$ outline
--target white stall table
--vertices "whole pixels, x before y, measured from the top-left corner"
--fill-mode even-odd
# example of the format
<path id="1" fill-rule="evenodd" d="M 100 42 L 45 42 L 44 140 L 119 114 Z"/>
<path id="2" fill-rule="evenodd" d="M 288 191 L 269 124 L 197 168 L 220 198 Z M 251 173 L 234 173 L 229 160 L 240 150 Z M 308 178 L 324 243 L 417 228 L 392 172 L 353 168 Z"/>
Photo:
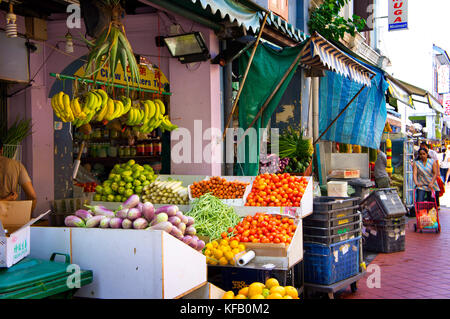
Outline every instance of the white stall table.
<path id="1" fill-rule="evenodd" d="M 79 228 L 57 227 L 31 227 L 31 251 L 30 256 L 34 258 L 48 259 L 53 252 L 64 253 L 70 255 L 72 264 L 78 264 L 80 268 L 93 271 L 93 282 L 79 289 L 75 296 L 80 297 L 108 299 L 167 299 L 180 298 L 207 283 L 206 257 L 174 237 L 162 231 L 152 231 L 124 229 Z"/>

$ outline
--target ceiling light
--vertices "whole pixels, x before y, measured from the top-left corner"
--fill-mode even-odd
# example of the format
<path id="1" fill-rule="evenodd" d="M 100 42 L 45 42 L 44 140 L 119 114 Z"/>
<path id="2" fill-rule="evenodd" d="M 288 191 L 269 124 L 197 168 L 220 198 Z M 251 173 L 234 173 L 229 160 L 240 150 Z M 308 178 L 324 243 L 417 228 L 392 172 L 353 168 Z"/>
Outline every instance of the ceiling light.
<path id="1" fill-rule="evenodd" d="M 10 38 L 14 38 L 17 37 L 17 25 L 16 23 L 17 17 L 13 12 L 13 6 L 11 2 L 9 8 L 9 12 L 6 16 L 6 26 L 5 30 L 6 32 L 6 36 Z"/>

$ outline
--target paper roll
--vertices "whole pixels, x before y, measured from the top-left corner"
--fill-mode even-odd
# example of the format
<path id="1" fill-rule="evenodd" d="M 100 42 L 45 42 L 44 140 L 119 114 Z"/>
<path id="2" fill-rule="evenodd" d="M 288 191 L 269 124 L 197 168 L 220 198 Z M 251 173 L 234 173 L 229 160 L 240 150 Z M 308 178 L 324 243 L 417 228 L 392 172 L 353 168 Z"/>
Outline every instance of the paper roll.
<path id="1" fill-rule="evenodd" d="M 252 260 L 255 256 L 255 252 L 253 251 L 249 251 L 243 255 L 238 259 L 237 264 L 237 265 L 241 267 L 244 266 Z"/>

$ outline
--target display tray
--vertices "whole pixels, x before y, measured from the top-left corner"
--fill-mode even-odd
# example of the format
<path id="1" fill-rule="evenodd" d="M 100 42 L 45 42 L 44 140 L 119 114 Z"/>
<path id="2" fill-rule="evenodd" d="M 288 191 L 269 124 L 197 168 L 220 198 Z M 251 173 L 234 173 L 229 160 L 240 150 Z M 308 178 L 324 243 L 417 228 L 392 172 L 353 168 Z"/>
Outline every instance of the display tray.
<path id="1" fill-rule="evenodd" d="M 222 202 L 228 205 L 233 206 L 244 206 L 246 202 L 246 200 L 251 191 L 253 182 L 255 178 L 256 177 L 246 176 L 220 176 L 220 177 L 225 179 L 229 182 L 235 181 L 246 182 L 250 184 L 246 187 L 246 189 L 242 198 L 230 199 L 220 199 Z M 196 199 L 192 197 L 191 191 L 191 187 L 192 185 L 191 183 L 188 187 L 188 191 L 190 203 L 191 203 Z M 202 180 L 205 181 L 209 180 L 209 179 L 214 176 L 207 176 Z"/>

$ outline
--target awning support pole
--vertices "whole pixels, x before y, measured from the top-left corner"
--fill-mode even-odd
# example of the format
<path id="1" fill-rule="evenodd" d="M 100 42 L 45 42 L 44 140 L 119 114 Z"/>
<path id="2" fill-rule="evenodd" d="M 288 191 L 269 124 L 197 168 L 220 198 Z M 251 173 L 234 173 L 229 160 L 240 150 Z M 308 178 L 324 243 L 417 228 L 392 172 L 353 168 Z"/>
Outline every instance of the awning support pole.
<path id="1" fill-rule="evenodd" d="M 314 141 L 313 145 L 317 144 L 317 143 L 322 137 L 331 127 L 346 110 L 352 103 L 360 94 L 367 86 L 365 85 L 363 85 L 359 91 L 356 94 L 348 103 L 345 107 L 336 117 L 328 126 L 320 136 Z M 372 80 L 375 75 L 372 75 L 371 77 L 371 81 Z"/>
<path id="2" fill-rule="evenodd" d="M 300 59 L 302 55 L 302 51 L 299 52 L 299 53 L 292 64 L 291 64 L 289 68 L 285 73 L 282 78 L 273 91 L 269 97 L 268 97 L 263 105 L 243 135 L 240 139 L 237 144 L 238 147 L 247 134 L 249 130 L 250 130 L 267 107 L 270 102 L 273 98 L 292 70 Z"/>
<path id="3" fill-rule="evenodd" d="M 268 12 L 266 12 L 258 35 L 251 54 L 250 58 L 243 77 L 241 85 L 240 85 L 238 93 L 235 100 L 230 114 L 229 115 L 225 126 L 222 140 L 224 140 L 226 135 L 227 129 L 228 129 L 234 113 L 235 113 L 237 105 L 248 75 L 249 70 L 251 66 L 257 47 L 258 47 L 261 36 L 268 17 Z"/>

